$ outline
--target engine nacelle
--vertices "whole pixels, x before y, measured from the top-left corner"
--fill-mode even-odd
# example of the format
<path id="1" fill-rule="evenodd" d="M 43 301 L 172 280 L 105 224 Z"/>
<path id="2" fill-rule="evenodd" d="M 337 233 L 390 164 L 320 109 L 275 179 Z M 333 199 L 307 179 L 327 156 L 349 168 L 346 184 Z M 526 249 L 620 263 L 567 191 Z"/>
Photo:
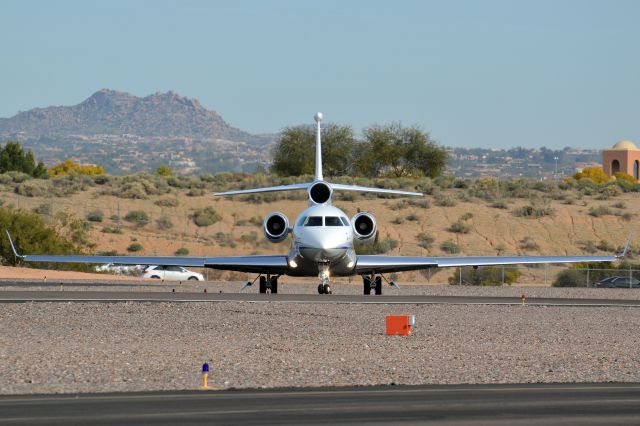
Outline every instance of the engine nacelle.
<path id="1" fill-rule="evenodd" d="M 332 190 L 331 186 L 327 183 L 323 181 L 318 181 L 309 187 L 308 191 L 309 197 L 312 202 L 316 204 L 324 204 L 330 202 L 332 194 Z"/>
<path id="2" fill-rule="evenodd" d="M 374 239 L 377 229 L 377 224 L 375 219 L 373 215 L 369 213 L 365 212 L 361 212 L 356 214 L 351 220 L 355 238 L 359 241 L 364 242 L 368 242 Z"/>
<path id="3" fill-rule="evenodd" d="M 287 235 L 290 231 L 288 218 L 284 214 L 280 212 L 271 212 L 265 219 L 263 223 L 264 232 L 267 239 L 272 242 L 277 243 L 282 241 L 286 239 Z"/>

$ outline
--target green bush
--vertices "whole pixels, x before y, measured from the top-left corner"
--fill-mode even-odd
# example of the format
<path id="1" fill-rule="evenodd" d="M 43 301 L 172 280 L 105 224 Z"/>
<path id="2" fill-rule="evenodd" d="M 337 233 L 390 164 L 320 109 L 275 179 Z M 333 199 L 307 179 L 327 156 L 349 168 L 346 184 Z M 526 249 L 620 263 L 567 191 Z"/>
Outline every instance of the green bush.
<path id="1" fill-rule="evenodd" d="M 127 251 L 130 252 L 138 252 L 143 250 L 143 246 L 139 243 L 135 242 L 137 243 L 133 243 L 127 247 Z"/>
<path id="2" fill-rule="evenodd" d="M 212 207 L 206 207 L 195 210 L 192 216 L 193 221 L 197 226 L 202 227 L 206 227 L 216 223 L 222 219 L 221 215 Z"/>
<path id="3" fill-rule="evenodd" d="M 167 215 L 163 215 L 158 219 L 156 220 L 156 224 L 158 228 L 158 229 L 165 230 L 169 229 L 173 227 L 173 224 L 170 218 L 171 217 L 165 216 Z"/>
<path id="4" fill-rule="evenodd" d="M 175 255 L 180 256 L 185 256 L 189 254 L 189 250 L 186 248 L 185 247 L 181 247 L 175 251 Z"/>
<path id="5" fill-rule="evenodd" d="M 498 201 L 491 204 L 491 207 L 501 209 L 507 209 L 508 207 L 508 205 L 504 202 L 502 201 Z"/>
<path id="6" fill-rule="evenodd" d="M 86 218 L 88 221 L 95 222 L 102 222 L 104 217 L 104 213 L 100 210 L 96 210 L 88 213 L 87 212 Z"/>
<path id="7" fill-rule="evenodd" d="M 441 242 L 440 249 L 444 252 L 450 254 L 456 254 L 460 252 L 461 250 L 457 243 L 450 239 L 446 241 L 442 243 Z"/>
<path id="8" fill-rule="evenodd" d="M 597 207 L 591 207 L 588 212 L 588 214 L 594 217 L 600 217 L 606 215 L 612 215 L 613 213 L 608 207 L 604 206 L 599 206 Z"/>
<path id="9" fill-rule="evenodd" d="M 455 221 L 457 222 L 452 223 L 448 229 L 450 232 L 457 233 L 462 233 L 466 234 L 470 232 L 471 228 L 470 226 L 461 220 Z"/>
<path id="10" fill-rule="evenodd" d="M 104 226 L 101 231 L 101 232 L 106 233 L 118 234 L 122 234 L 124 233 L 122 229 L 117 227 L 105 226 Z"/>
<path id="11" fill-rule="evenodd" d="M 514 211 L 515 216 L 530 218 L 538 218 L 546 216 L 552 216 L 555 214 L 555 210 L 551 207 L 547 206 L 542 206 L 526 205 Z"/>
<path id="12" fill-rule="evenodd" d="M 180 204 L 177 198 L 170 197 L 172 198 L 162 198 L 155 201 L 154 204 L 161 207 L 176 207 Z"/>
<path id="13" fill-rule="evenodd" d="M 530 237 L 529 236 L 525 236 L 520 242 L 520 248 L 523 250 L 530 251 L 539 250 L 540 248 L 538 244 Z"/>
<path id="14" fill-rule="evenodd" d="M 43 203 L 33 209 L 33 212 L 40 215 L 46 216 L 50 216 L 52 213 L 52 205 L 49 203 Z"/>
<path id="15" fill-rule="evenodd" d="M 149 223 L 150 219 L 148 214 L 144 211 L 140 210 L 135 210 L 127 213 L 124 218 L 125 220 L 134 224 L 138 226 L 144 226 Z"/>
<path id="16" fill-rule="evenodd" d="M 554 287 L 587 287 L 587 278 L 586 271 L 579 270 L 573 269 L 568 269 L 559 273 L 556 278 L 552 285 Z"/>
<path id="17" fill-rule="evenodd" d="M 449 277 L 449 284 L 454 285 L 459 285 L 461 280 L 463 285 L 482 286 L 500 286 L 503 282 L 503 267 L 491 266 L 489 267 L 480 267 L 476 268 L 470 267 L 464 267 L 461 269 L 457 269 L 455 273 Z M 516 282 L 522 273 L 518 269 L 510 268 L 508 269 L 504 269 L 504 284 L 510 285 Z"/>
<path id="18" fill-rule="evenodd" d="M 430 249 L 432 246 L 435 239 L 431 234 L 423 232 L 417 234 L 416 237 L 419 246 L 425 249 Z"/>

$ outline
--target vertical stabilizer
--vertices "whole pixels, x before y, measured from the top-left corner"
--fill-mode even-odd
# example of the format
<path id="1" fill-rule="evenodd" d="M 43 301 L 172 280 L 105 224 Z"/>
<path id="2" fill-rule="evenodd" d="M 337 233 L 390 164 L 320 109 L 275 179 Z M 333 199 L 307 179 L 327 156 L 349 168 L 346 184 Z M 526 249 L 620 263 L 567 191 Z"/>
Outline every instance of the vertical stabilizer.
<path id="1" fill-rule="evenodd" d="M 322 165 L 321 139 L 321 122 L 323 118 L 323 113 L 319 112 L 315 114 L 314 118 L 317 124 L 316 143 L 316 152 L 315 175 L 314 181 L 323 180 Z"/>

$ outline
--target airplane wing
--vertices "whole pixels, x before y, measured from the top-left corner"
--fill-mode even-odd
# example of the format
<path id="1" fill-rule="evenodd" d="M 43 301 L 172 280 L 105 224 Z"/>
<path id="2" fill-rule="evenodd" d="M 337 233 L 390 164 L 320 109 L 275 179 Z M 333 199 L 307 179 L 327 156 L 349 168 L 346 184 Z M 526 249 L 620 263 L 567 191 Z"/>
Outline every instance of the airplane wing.
<path id="1" fill-rule="evenodd" d="M 369 255 L 358 255 L 356 266 L 357 274 L 368 273 L 385 273 L 427 269 L 437 267 L 488 266 L 528 264 L 551 264 L 597 262 L 612 262 L 626 255 L 627 246 L 622 254 L 614 256 L 480 256 L 458 257 L 435 257 L 401 256 Z"/>
<path id="2" fill-rule="evenodd" d="M 279 274 L 285 273 L 288 267 L 286 256 L 272 256 L 268 255 L 250 256 L 206 257 L 166 256 L 96 256 L 74 255 L 27 255 L 19 254 L 16 249 L 9 233 L 7 233 L 12 250 L 16 258 L 26 262 L 104 264 L 111 263 L 121 265 L 153 265 L 176 266 L 209 268 L 242 272 L 249 272 Z"/>

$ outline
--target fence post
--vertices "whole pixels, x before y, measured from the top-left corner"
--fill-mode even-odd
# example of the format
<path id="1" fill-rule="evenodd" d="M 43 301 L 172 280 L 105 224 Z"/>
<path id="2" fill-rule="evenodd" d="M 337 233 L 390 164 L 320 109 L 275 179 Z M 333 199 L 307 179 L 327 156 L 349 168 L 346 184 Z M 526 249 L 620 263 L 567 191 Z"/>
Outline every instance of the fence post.
<path id="1" fill-rule="evenodd" d="M 589 288 L 590 288 L 590 284 L 589 277 L 590 269 L 591 268 L 587 267 L 587 276 L 586 287 Z"/>
<path id="2" fill-rule="evenodd" d="M 459 284 L 461 287 L 462 283 L 462 267 L 459 267 Z"/>
<path id="3" fill-rule="evenodd" d="M 506 267 L 502 266 L 502 284 L 503 288 L 505 284 L 505 268 Z"/>

